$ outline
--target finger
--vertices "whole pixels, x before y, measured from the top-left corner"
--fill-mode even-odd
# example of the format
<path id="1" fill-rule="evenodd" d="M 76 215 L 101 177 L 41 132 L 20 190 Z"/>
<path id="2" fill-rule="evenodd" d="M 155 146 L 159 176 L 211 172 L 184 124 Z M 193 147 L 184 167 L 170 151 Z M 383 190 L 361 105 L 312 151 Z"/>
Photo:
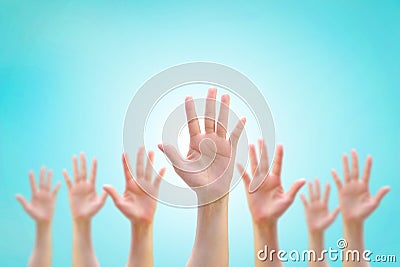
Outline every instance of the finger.
<path id="1" fill-rule="evenodd" d="M 47 189 L 50 190 L 51 188 L 53 175 L 53 171 L 52 170 L 48 170 L 47 177 Z"/>
<path id="2" fill-rule="evenodd" d="M 195 105 L 192 97 L 187 97 L 185 100 L 185 106 L 187 121 L 188 123 L 189 133 L 191 137 L 196 135 L 199 134 L 200 134 L 200 128 L 196 112 L 195 107 Z"/>
<path id="3" fill-rule="evenodd" d="M 304 194 L 300 194 L 300 197 L 305 208 L 308 206 L 308 202 Z"/>
<path id="4" fill-rule="evenodd" d="M 277 175 L 279 178 L 281 175 L 282 164 L 283 158 L 283 147 L 282 145 L 278 145 L 276 149 L 276 151 L 273 163 L 273 174 Z"/>
<path id="5" fill-rule="evenodd" d="M 122 156 L 122 161 L 124 173 L 125 178 L 126 182 L 128 182 L 132 181 L 133 177 L 129 168 L 128 163 L 128 158 L 126 153 L 123 153 Z"/>
<path id="6" fill-rule="evenodd" d="M 30 171 L 29 173 L 29 177 L 31 188 L 32 194 L 36 192 L 37 192 L 37 190 L 35 178 L 33 171 Z"/>
<path id="7" fill-rule="evenodd" d="M 292 185 L 287 193 L 291 200 L 294 200 L 295 197 L 298 192 L 306 182 L 306 180 L 304 179 L 298 179 L 300 180 L 295 181 Z"/>
<path id="8" fill-rule="evenodd" d="M 184 161 L 181 156 L 178 152 L 174 146 L 170 145 L 167 145 L 163 146 L 163 151 L 167 157 L 171 162 L 173 164 L 174 168 L 177 168 L 183 171 Z"/>
<path id="9" fill-rule="evenodd" d="M 346 183 L 350 182 L 351 176 L 350 177 L 349 165 L 348 158 L 347 154 L 345 154 L 342 156 L 342 160 L 344 175 L 344 179 Z"/>
<path id="10" fill-rule="evenodd" d="M 352 161 L 352 166 L 351 177 L 353 180 L 357 180 L 359 177 L 359 172 L 358 157 L 356 152 L 354 149 L 351 151 Z"/>
<path id="11" fill-rule="evenodd" d="M 71 189 L 72 187 L 72 183 L 68 174 L 66 170 L 65 169 L 62 171 L 64 178 L 64 179 L 67 185 L 68 189 Z"/>
<path id="12" fill-rule="evenodd" d="M 245 170 L 243 166 L 239 163 L 238 162 L 237 167 L 239 172 L 243 180 L 246 187 L 246 191 L 248 189 L 251 181 L 251 179 L 247 172 Z"/>
<path id="13" fill-rule="evenodd" d="M 152 179 L 153 171 L 154 152 L 153 151 L 149 151 L 148 156 L 148 160 L 146 166 L 145 175 L 145 179 L 150 180 Z"/>
<path id="14" fill-rule="evenodd" d="M 52 193 L 53 197 L 56 198 L 60 188 L 61 188 L 61 183 L 59 182 L 57 182 L 55 187 Z"/>
<path id="15" fill-rule="evenodd" d="M 260 164 L 261 168 L 264 172 L 268 172 L 269 166 L 268 157 L 268 153 L 265 142 L 264 143 L 263 139 L 259 139 L 258 142 L 260 153 Z"/>
<path id="16" fill-rule="evenodd" d="M 121 197 L 120 196 L 116 190 L 115 188 L 110 185 L 103 185 L 103 188 L 106 193 L 111 197 L 114 203 L 114 204 L 118 206 L 120 202 Z"/>
<path id="17" fill-rule="evenodd" d="M 81 170 L 80 175 L 80 179 L 84 181 L 87 179 L 87 175 L 86 160 L 85 155 L 82 151 L 80 154 Z"/>
<path id="18" fill-rule="evenodd" d="M 92 163 L 92 167 L 90 177 L 90 183 L 94 184 L 96 183 L 97 171 L 97 159 L 95 158 L 93 158 Z"/>
<path id="19" fill-rule="evenodd" d="M 46 185 L 45 184 L 45 178 L 46 168 L 44 167 L 42 167 L 40 171 L 40 179 L 39 188 L 41 189 L 45 189 Z"/>
<path id="20" fill-rule="evenodd" d="M 103 207 L 105 203 L 108 195 L 106 191 L 103 191 L 101 195 L 99 197 L 99 206 L 101 209 L 102 205 Z"/>
<path id="21" fill-rule="evenodd" d="M 162 168 L 162 170 L 161 168 L 157 176 L 154 181 L 154 185 L 156 189 L 158 189 L 161 183 L 163 177 L 164 177 L 166 170 L 166 168 Z"/>
<path id="22" fill-rule="evenodd" d="M 228 94 L 225 94 L 221 96 L 221 101 L 219 113 L 217 128 L 217 135 L 223 138 L 226 138 L 226 131 L 228 123 L 229 110 L 230 98 Z"/>
<path id="23" fill-rule="evenodd" d="M 337 170 L 332 169 L 331 172 L 331 174 L 333 178 L 335 183 L 338 190 L 340 190 L 342 187 L 343 186 L 339 176 L 338 175 L 336 171 Z"/>
<path id="24" fill-rule="evenodd" d="M 315 200 L 315 194 L 314 196 L 313 186 L 312 182 L 308 182 L 308 187 L 309 197 L 311 202 Z"/>
<path id="25" fill-rule="evenodd" d="M 28 209 L 28 205 L 29 205 L 25 198 L 22 195 L 18 194 L 17 193 L 16 198 L 24 209 L 25 210 L 27 211 Z"/>
<path id="26" fill-rule="evenodd" d="M 315 188 L 316 186 L 315 194 L 315 198 L 316 200 L 320 200 L 321 195 L 320 190 L 320 183 L 318 178 L 316 178 L 315 181 Z"/>
<path id="27" fill-rule="evenodd" d="M 234 147 L 236 147 L 237 144 L 241 135 L 243 130 L 246 123 L 246 118 L 242 117 L 244 118 L 241 118 L 235 127 L 232 131 L 230 135 L 230 140 Z"/>
<path id="28" fill-rule="evenodd" d="M 143 178 L 144 174 L 144 146 L 140 147 L 137 153 L 136 164 L 136 178 L 139 179 Z"/>
<path id="29" fill-rule="evenodd" d="M 366 163 L 364 168 L 362 180 L 367 184 L 369 183 L 371 173 L 372 165 L 372 157 L 370 156 L 368 156 L 366 160 Z"/>
<path id="30" fill-rule="evenodd" d="M 76 155 L 75 157 L 74 155 L 72 159 L 73 163 L 73 174 L 75 183 L 77 183 L 80 179 L 78 169 L 78 163 Z"/>
<path id="31" fill-rule="evenodd" d="M 250 145 L 249 146 L 249 155 L 251 171 L 253 176 L 256 174 L 258 166 L 258 162 L 256 152 L 255 146 L 252 144 Z"/>
<path id="32" fill-rule="evenodd" d="M 325 188 L 325 192 L 324 195 L 323 200 L 326 205 L 328 205 L 329 198 L 330 194 L 330 185 L 331 184 L 327 183 Z"/>
<path id="33" fill-rule="evenodd" d="M 215 127 L 216 107 L 216 100 L 215 102 L 217 90 L 216 88 L 209 88 L 206 100 L 205 115 L 205 129 L 206 133 L 212 133 L 215 131 Z"/>
<path id="34" fill-rule="evenodd" d="M 384 196 L 390 191 L 390 187 L 388 186 L 386 186 L 379 189 L 374 198 L 376 205 L 376 206 L 380 206 L 379 205 Z"/>

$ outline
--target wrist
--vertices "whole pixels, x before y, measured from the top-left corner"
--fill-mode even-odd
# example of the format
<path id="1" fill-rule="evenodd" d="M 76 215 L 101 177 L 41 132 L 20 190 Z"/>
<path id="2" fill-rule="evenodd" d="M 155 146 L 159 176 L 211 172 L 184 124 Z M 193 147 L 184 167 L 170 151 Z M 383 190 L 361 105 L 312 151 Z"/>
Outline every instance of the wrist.
<path id="1" fill-rule="evenodd" d="M 90 229 L 91 225 L 91 220 L 86 220 L 80 219 L 78 220 L 74 219 L 73 222 L 73 227 L 78 230 L 83 231 L 81 230 L 86 230 Z"/>

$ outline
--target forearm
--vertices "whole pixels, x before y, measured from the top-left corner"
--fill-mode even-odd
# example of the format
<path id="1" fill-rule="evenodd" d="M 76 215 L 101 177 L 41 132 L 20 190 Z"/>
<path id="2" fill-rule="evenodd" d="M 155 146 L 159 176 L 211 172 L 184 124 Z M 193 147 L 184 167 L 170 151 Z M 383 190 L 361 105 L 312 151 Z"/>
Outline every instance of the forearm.
<path id="1" fill-rule="evenodd" d="M 202 266 L 219 267 L 228 266 L 229 261 L 228 244 L 228 196 L 225 197 L 207 205 L 199 207 L 198 210 L 197 225 L 196 236 L 192 252 L 188 261 L 187 266 L 193 267 L 194 266 Z"/>
<path id="2" fill-rule="evenodd" d="M 365 249 L 364 240 L 364 226 L 363 222 L 356 222 L 358 223 L 350 222 L 343 222 L 344 238 L 347 242 L 347 246 L 344 250 L 345 255 L 344 256 L 343 267 L 367 267 L 371 265 L 363 259 L 363 254 Z M 352 261 L 352 251 L 357 251 L 361 261 Z M 346 259 L 349 258 L 349 260 Z"/>
<path id="3" fill-rule="evenodd" d="M 72 259 L 74 267 L 95 267 L 100 266 L 95 255 L 92 242 L 91 233 L 91 221 L 79 221 L 81 222 L 73 221 L 73 244 Z"/>
<path id="4" fill-rule="evenodd" d="M 152 228 L 153 230 L 152 224 L 148 225 L 144 225 L 136 224 L 132 223 L 131 228 L 131 245 L 127 265 L 125 266 L 130 267 L 153 266 L 153 251 Z"/>
<path id="5" fill-rule="evenodd" d="M 29 263 L 29 267 L 50 267 L 52 259 L 52 250 L 51 223 L 36 223 L 36 237 L 34 249 L 30 258 Z"/>
<path id="6" fill-rule="evenodd" d="M 328 267 L 329 265 L 327 261 L 327 255 L 326 249 L 324 252 L 324 235 L 323 231 L 319 231 L 321 232 L 309 232 L 309 250 L 313 252 L 315 252 L 315 254 L 310 254 L 313 255 L 308 265 L 311 267 Z"/>
<path id="7" fill-rule="evenodd" d="M 279 248 L 277 228 L 277 222 L 271 223 L 253 223 L 254 235 L 255 257 L 255 266 L 258 267 L 262 266 L 275 267 L 281 267 L 283 266 L 282 262 L 278 258 Z"/>

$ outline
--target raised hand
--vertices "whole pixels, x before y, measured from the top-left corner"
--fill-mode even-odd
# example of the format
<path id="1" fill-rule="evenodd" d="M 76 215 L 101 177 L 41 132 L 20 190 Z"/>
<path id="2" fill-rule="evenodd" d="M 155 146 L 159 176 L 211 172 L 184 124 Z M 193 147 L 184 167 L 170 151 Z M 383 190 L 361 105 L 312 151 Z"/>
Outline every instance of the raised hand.
<path id="1" fill-rule="evenodd" d="M 39 188 L 37 187 L 33 171 L 29 172 L 29 176 L 32 194 L 31 201 L 28 203 L 22 195 L 16 195 L 16 199 L 20 202 L 25 211 L 36 221 L 36 236 L 35 245 L 27 266 L 34 267 L 50 267 L 52 260 L 52 220 L 55 207 L 56 197 L 61 185 L 60 182 L 56 184 L 55 188 L 51 191 L 52 180 L 53 174 L 51 170 L 48 171 L 46 176 L 46 170 L 43 166 L 40 171 Z"/>
<path id="2" fill-rule="evenodd" d="M 226 138 L 228 121 L 230 97 L 226 94 L 221 96 L 221 102 L 218 120 L 216 124 L 216 96 L 217 92 L 216 88 L 209 89 L 206 101 L 205 120 L 205 133 L 201 133 L 193 99 L 187 96 L 185 103 L 186 113 L 190 137 L 190 147 L 186 159 L 182 158 L 174 146 L 168 145 L 163 146 L 159 145 L 160 150 L 163 151 L 173 164 L 176 172 L 197 194 L 200 204 L 205 204 L 213 201 L 227 194 L 228 193 L 233 173 L 237 144 L 245 123 L 245 117 L 238 122 L 229 139 Z"/>
<path id="3" fill-rule="evenodd" d="M 310 233 L 321 233 L 332 224 L 335 219 L 339 213 L 340 210 L 338 206 L 331 212 L 329 212 L 328 204 L 330 192 L 330 183 L 326 184 L 325 191 L 323 197 L 321 196 L 320 183 L 318 179 L 315 179 L 315 190 L 314 190 L 312 182 L 308 182 L 309 196 L 309 200 L 306 199 L 305 195 L 301 194 L 300 196 L 304 206 L 305 210 L 308 229 Z"/>
<path id="4" fill-rule="evenodd" d="M 254 145 L 249 145 L 249 152 L 250 164 L 252 175 L 252 179 L 241 164 L 237 164 L 238 169 L 242 176 L 245 185 L 249 208 L 254 222 L 259 223 L 275 223 L 278 219 L 289 207 L 293 202 L 297 193 L 305 183 L 305 179 L 300 179 L 294 182 L 289 191 L 285 192 L 281 182 L 281 172 L 283 156 L 283 145 L 277 145 L 272 171 L 269 173 L 269 168 L 267 150 L 264 141 L 260 139 L 258 143 L 260 151 L 260 163 L 257 159 L 256 150 Z M 256 191 L 252 192 L 249 192 L 250 184 L 252 180 L 259 181 L 263 181 Z"/>
<path id="5" fill-rule="evenodd" d="M 16 199 L 20 202 L 25 211 L 38 223 L 48 223 L 52 220 L 54 212 L 56 197 L 61 185 L 59 182 L 52 191 L 51 188 L 53 173 L 50 169 L 47 173 L 47 179 L 46 176 L 46 171 L 45 167 L 41 167 L 40 176 L 39 188 L 37 188 L 34 175 L 32 171 L 29 174 L 32 195 L 30 203 L 21 195 L 16 195 Z"/>
<path id="6" fill-rule="evenodd" d="M 255 251 L 254 255 L 255 259 L 255 266 L 271 266 L 283 267 L 282 262 L 276 257 L 272 256 L 272 259 L 268 256 L 265 260 L 260 260 L 259 255 L 267 243 L 270 251 L 274 250 L 279 251 L 277 223 L 280 216 L 287 210 L 294 200 L 297 193 L 305 183 L 305 179 L 301 179 L 294 182 L 289 191 L 285 192 L 281 183 L 281 172 L 283 156 L 283 148 L 281 144 L 277 146 L 273 165 L 272 172 L 269 172 L 269 165 L 266 145 L 261 138 L 258 142 L 260 153 L 260 160 L 258 163 L 256 150 L 254 145 L 249 145 L 249 150 L 250 166 L 252 174 L 252 179 L 241 164 L 237 164 L 238 169 L 242 176 L 245 186 L 246 194 L 250 211 L 252 216 L 253 223 Z M 255 188 L 257 190 L 251 190 L 252 181 L 255 181 L 259 186 Z"/>
<path id="7" fill-rule="evenodd" d="M 103 185 L 104 190 L 110 195 L 118 209 L 131 221 L 131 247 L 126 267 L 147 266 L 153 266 L 153 256 L 152 227 L 157 201 L 150 196 L 157 196 L 160 184 L 165 171 L 163 167 L 153 181 L 153 170 L 154 152 L 150 151 L 147 155 L 148 159 L 146 167 L 144 161 L 144 146 L 138 149 L 136 165 L 136 181 L 134 178 L 128 166 L 128 161 L 126 153 L 122 155 L 122 161 L 125 177 L 125 191 L 121 197 L 111 185 Z"/>
<path id="8" fill-rule="evenodd" d="M 345 153 L 342 158 L 344 174 L 344 184 L 340 179 L 336 171 L 332 170 L 332 175 L 338 189 L 339 203 L 342 216 L 344 237 L 347 242 L 348 246 L 343 249 L 345 253 L 356 250 L 361 254 L 365 251 L 364 232 L 364 220 L 378 207 L 380 202 L 390 189 L 388 186 L 383 187 L 379 189 L 376 195 L 372 197 L 369 190 L 369 183 L 372 165 L 372 157 L 368 155 L 361 180 L 359 174 L 358 156 L 355 150 L 351 150 L 352 166 L 350 171 L 348 157 Z M 359 262 L 349 261 L 343 261 L 343 267 L 365 267 L 370 266 L 368 262 L 363 259 Z"/>
<path id="9" fill-rule="evenodd" d="M 352 166 L 350 171 L 348 157 L 345 153 L 342 158 L 344 173 L 344 183 L 342 183 L 336 171 L 332 170 L 332 175 L 338 189 L 340 208 L 342 215 L 344 221 L 357 222 L 363 222 L 379 205 L 384 196 L 390 191 L 390 187 L 386 186 L 379 189 L 375 196 L 371 196 L 369 188 L 369 183 L 372 165 L 372 156 L 367 156 L 365 167 L 361 179 L 359 179 L 359 170 L 358 157 L 356 151 L 352 149 L 351 153 L 352 159 Z"/>
<path id="10" fill-rule="evenodd" d="M 90 220 L 101 208 L 104 204 L 107 196 L 106 192 L 103 192 L 100 196 L 96 192 L 95 183 L 96 179 L 97 163 L 96 159 L 93 159 L 91 171 L 89 181 L 87 177 L 86 161 L 84 153 L 80 153 L 81 167 L 79 170 L 78 165 L 78 161 L 75 155 L 72 159 L 74 183 L 73 184 L 66 170 L 63 170 L 63 174 L 68 188 L 69 194 L 70 206 L 73 220 Z"/>
<path id="11" fill-rule="evenodd" d="M 143 223 L 148 224 L 152 223 L 154 217 L 157 201 L 150 196 L 157 196 L 161 180 L 165 172 L 165 167 L 160 170 L 158 175 L 154 180 L 152 179 L 153 169 L 154 152 L 150 151 L 148 154 L 148 161 L 145 168 L 144 159 L 144 147 L 141 147 L 137 153 L 136 170 L 136 175 L 137 179 L 135 180 L 128 167 L 127 158 L 126 154 L 123 154 L 122 161 L 125 177 L 125 191 L 121 197 L 111 185 L 103 185 L 104 190 L 110 195 L 118 209 L 133 223 Z"/>

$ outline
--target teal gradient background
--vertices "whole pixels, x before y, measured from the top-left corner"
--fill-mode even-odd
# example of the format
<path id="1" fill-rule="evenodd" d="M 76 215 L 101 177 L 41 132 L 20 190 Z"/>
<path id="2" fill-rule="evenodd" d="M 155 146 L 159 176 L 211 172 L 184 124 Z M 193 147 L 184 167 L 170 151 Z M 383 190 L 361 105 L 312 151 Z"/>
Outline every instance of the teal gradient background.
<path id="1" fill-rule="evenodd" d="M 135 92 L 146 79 L 169 66 L 190 61 L 211 61 L 228 65 L 244 73 L 256 83 L 267 99 L 274 115 L 278 142 L 285 145 L 283 177 L 284 188 L 288 188 L 295 179 L 320 177 L 324 182 L 331 182 L 330 168 L 341 169 L 341 154 L 355 147 L 363 159 L 368 154 L 374 155 L 374 163 L 371 187 L 373 195 L 381 185 L 390 185 L 392 190 L 366 222 L 366 247 L 378 254 L 395 254 L 400 261 L 400 204 L 400 118 L 400 1 L 205 1 L 187 1 L 183 2 L 151 1 L 136 2 L 120 1 L 16 1 L 2 0 L 0 7 L 0 266 L 25 266 L 34 242 L 34 224 L 14 199 L 16 192 L 30 197 L 28 170 L 33 169 L 36 173 L 43 164 L 55 170 L 55 180 L 63 181 L 61 171 L 64 167 L 71 171 L 70 157 L 80 151 L 99 158 L 98 189 L 105 183 L 113 184 L 122 192 L 124 182 L 120 159 L 122 148 L 122 126 L 126 108 Z M 196 210 L 174 208 L 159 204 L 155 221 L 154 238 L 155 266 L 183 266 L 189 256 L 195 235 Z M 129 224 L 109 200 L 93 221 L 93 235 L 96 253 L 102 266 L 125 266 L 129 246 Z M 243 189 L 240 184 L 231 194 L 229 222 L 230 266 L 253 266 L 253 240 L 251 222 Z M 53 230 L 54 266 L 71 266 L 71 222 L 66 187 L 64 183 L 58 198 Z M 279 234 L 281 249 L 307 249 L 307 234 L 302 204 L 298 197 L 279 222 Z M 336 248 L 336 240 L 342 236 L 340 216 L 326 232 L 326 245 Z M 334 188 L 330 203 L 332 208 L 338 203 Z M 286 266 L 304 266 L 306 263 L 287 263 Z"/>

